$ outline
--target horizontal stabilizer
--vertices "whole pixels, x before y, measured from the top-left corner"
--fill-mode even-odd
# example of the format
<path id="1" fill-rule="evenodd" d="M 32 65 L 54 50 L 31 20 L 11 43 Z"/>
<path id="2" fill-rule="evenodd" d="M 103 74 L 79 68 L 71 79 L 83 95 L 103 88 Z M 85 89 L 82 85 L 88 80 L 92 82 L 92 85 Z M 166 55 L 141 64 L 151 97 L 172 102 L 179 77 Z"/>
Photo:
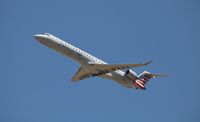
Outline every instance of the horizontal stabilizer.
<path id="1" fill-rule="evenodd" d="M 154 77 L 167 77 L 167 75 L 163 74 L 150 74 Z"/>
<path id="2" fill-rule="evenodd" d="M 167 75 L 161 74 L 154 74 L 147 71 L 145 71 L 138 76 L 139 78 L 144 77 L 152 78 L 159 77 L 167 77 Z"/>
<path id="3" fill-rule="evenodd" d="M 153 74 L 147 71 L 145 71 L 139 75 L 138 78 L 137 82 L 135 82 L 141 86 L 143 86 L 144 89 L 146 87 L 144 87 L 147 82 L 152 78 L 161 77 L 166 77 L 166 75 L 160 74 Z"/>

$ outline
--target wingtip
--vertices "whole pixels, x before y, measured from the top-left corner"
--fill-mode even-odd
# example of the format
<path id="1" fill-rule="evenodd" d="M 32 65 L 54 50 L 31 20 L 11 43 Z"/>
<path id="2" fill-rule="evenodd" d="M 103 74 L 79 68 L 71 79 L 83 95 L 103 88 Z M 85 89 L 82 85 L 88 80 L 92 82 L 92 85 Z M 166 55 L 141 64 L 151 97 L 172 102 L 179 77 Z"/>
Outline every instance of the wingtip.
<path id="1" fill-rule="evenodd" d="M 74 83 L 78 82 L 80 80 L 76 79 L 73 79 L 73 77 L 70 81 Z"/>
<path id="2" fill-rule="evenodd" d="M 150 65 L 149 64 L 153 61 L 149 61 L 145 63 L 144 62 L 144 66 Z"/>

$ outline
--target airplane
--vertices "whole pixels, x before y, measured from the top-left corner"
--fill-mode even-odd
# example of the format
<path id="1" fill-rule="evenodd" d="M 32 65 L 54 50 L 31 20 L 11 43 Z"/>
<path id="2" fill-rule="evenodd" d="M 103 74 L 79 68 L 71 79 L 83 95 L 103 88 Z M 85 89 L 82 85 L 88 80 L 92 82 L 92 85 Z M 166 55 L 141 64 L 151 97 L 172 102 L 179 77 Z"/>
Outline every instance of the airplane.
<path id="1" fill-rule="evenodd" d="M 145 71 L 138 75 L 132 70 L 127 68 L 146 66 L 151 63 L 151 61 L 145 62 L 147 63 L 129 64 L 109 64 L 103 61 L 84 51 L 66 42 L 51 34 L 47 33 L 42 33 L 34 35 L 34 38 L 42 44 L 50 48 L 51 48 L 60 53 L 71 58 L 76 61 L 81 65 L 80 67 L 71 80 L 72 82 L 76 82 L 84 79 L 89 77 L 93 77 L 97 76 L 108 79 L 113 80 L 122 85 L 128 88 L 132 88 L 144 90 L 146 89 L 145 85 L 151 78 L 160 77 L 158 76 L 163 76 L 165 75 L 157 74 L 153 74 L 147 71 Z M 122 71 L 126 69 L 128 70 L 124 71 Z"/>

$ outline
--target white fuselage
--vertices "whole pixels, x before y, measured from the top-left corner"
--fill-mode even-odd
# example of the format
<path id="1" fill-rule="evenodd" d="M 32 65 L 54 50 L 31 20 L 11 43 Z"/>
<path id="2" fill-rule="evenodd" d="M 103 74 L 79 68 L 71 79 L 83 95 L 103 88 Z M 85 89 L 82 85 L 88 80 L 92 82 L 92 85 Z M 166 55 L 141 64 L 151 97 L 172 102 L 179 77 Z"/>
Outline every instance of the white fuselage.
<path id="1" fill-rule="evenodd" d="M 47 46 L 48 47 L 53 49 L 73 59 L 79 63 L 83 66 L 87 66 L 88 63 L 101 64 L 107 64 L 107 63 L 99 59 L 84 51 L 56 37 L 50 34 L 46 33 L 42 34 L 38 34 L 34 36 L 39 42 Z M 127 79 L 127 81 L 131 80 L 125 77 L 125 72 L 121 71 L 122 70 L 118 70 L 116 71 L 99 76 L 101 77 L 114 80 L 123 85 L 130 88 L 134 88 L 131 81 L 126 84 L 120 83 Z"/>

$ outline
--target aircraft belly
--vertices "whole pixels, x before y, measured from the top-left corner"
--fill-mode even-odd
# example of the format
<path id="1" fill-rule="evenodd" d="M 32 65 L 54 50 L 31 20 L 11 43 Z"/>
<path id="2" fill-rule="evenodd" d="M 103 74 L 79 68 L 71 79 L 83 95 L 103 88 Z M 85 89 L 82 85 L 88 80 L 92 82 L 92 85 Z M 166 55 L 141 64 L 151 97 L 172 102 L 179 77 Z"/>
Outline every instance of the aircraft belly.
<path id="1" fill-rule="evenodd" d="M 108 73 L 104 75 L 100 76 L 100 77 L 113 80 L 114 81 L 125 87 L 132 88 L 132 86 L 130 82 L 124 79 L 124 77 L 117 73 L 113 72 L 114 73 Z"/>
<path id="2" fill-rule="evenodd" d="M 46 45 L 49 47 L 57 51 L 57 52 L 61 52 L 60 53 L 73 59 L 79 63 L 83 64 L 88 62 L 88 58 L 87 60 L 85 57 L 78 53 L 74 51 L 69 49 L 69 48 L 62 46 L 60 46 L 56 44 L 49 44 L 51 45 Z"/>

